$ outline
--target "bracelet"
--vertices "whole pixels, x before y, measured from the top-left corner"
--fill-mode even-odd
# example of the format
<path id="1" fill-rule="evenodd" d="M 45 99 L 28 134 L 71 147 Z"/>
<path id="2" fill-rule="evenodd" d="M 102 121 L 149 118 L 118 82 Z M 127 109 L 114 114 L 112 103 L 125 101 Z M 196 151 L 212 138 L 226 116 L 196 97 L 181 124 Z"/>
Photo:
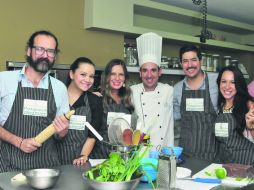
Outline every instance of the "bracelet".
<path id="1" fill-rule="evenodd" d="M 87 155 L 79 155 L 79 157 L 77 158 L 86 157 L 88 161 L 89 159 Z"/>
<path id="2" fill-rule="evenodd" d="M 67 121 L 68 120 L 69 122 L 70 119 L 65 116 L 67 115 L 63 114 Z"/>
<path id="3" fill-rule="evenodd" d="M 20 143 L 19 148 L 20 150 L 22 143 L 24 139 L 23 137 Z"/>

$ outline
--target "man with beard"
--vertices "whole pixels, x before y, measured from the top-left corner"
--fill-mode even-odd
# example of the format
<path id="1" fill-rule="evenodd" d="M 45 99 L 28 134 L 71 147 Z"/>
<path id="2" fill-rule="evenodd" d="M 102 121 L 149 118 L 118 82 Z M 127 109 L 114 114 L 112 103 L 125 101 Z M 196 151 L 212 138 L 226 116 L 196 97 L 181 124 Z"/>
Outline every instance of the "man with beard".
<path id="1" fill-rule="evenodd" d="M 138 54 L 140 69 L 140 76 L 142 83 L 135 85 L 131 86 L 132 92 L 133 92 L 132 99 L 133 104 L 135 108 L 135 111 L 138 116 L 137 128 L 138 128 L 144 133 L 150 135 L 150 141 L 153 146 L 173 146 L 174 142 L 174 138 L 173 107 L 173 88 L 167 84 L 165 84 L 158 82 L 159 78 L 162 73 L 160 66 L 161 61 L 162 43 L 162 37 L 154 33 L 146 33 L 137 38 L 137 44 Z"/>
<path id="2" fill-rule="evenodd" d="M 192 45 L 182 46 L 180 50 L 180 60 L 185 76 L 185 78 L 174 86 L 174 119 L 180 121 L 181 132 L 180 133 L 180 146 L 184 147 L 184 152 L 188 155 L 207 160 L 213 160 L 215 155 L 215 138 L 213 130 L 213 126 L 217 115 L 217 106 L 218 88 L 216 84 L 217 74 L 208 74 L 201 70 L 202 61 L 200 49 Z"/>
<path id="3" fill-rule="evenodd" d="M 53 66 L 58 49 L 58 42 L 56 37 L 51 33 L 47 31 L 38 31 L 33 33 L 28 41 L 26 53 L 27 55 L 27 63 L 21 70 L 11 71 L 5 71 L 0 73 L 0 139 L 2 142 L 0 145 L 0 172 L 19 170 L 23 170 L 33 168 L 52 167 L 60 164 L 56 149 L 54 136 L 42 144 L 35 141 L 34 137 L 50 124 L 53 122 L 54 127 L 56 131 L 56 137 L 60 138 L 65 136 L 68 131 L 68 120 L 62 115 L 69 110 L 67 90 L 64 84 L 60 81 L 48 75 L 49 69 Z"/>

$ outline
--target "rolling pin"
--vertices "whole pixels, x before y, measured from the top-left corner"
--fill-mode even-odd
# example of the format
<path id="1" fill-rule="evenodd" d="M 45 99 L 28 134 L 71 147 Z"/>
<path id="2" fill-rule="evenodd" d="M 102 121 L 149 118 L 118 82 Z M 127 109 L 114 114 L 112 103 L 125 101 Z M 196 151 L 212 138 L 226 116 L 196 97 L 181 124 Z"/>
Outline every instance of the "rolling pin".
<path id="1" fill-rule="evenodd" d="M 53 125 L 53 123 L 52 123 L 35 137 L 35 141 L 39 143 L 43 143 L 44 142 L 52 136 L 56 131 Z M 72 110 L 67 113 L 65 114 L 64 115 L 67 120 L 69 120 L 71 116 L 75 113 L 75 110 Z"/>

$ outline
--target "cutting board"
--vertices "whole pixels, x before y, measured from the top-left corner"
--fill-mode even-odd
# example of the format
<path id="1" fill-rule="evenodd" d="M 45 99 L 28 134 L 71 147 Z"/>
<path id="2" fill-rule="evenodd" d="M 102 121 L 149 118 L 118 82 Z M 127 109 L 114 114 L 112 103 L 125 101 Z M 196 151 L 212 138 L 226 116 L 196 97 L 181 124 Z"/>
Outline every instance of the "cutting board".
<path id="1" fill-rule="evenodd" d="M 205 168 L 194 175 L 191 177 L 194 178 L 198 177 L 203 178 L 216 178 L 215 174 L 214 173 L 215 169 L 223 166 L 221 165 L 223 164 L 218 164 L 212 163 L 214 164 L 211 164 Z M 236 178 L 230 177 L 226 177 L 226 178 L 222 180 L 222 184 L 225 185 L 234 187 L 238 187 L 247 186 L 245 185 L 249 184 L 249 180 L 247 179 L 246 178 L 241 180 L 242 181 L 237 181 Z M 209 176 L 205 173 L 207 172 L 211 174 L 213 175 L 211 176 Z"/>

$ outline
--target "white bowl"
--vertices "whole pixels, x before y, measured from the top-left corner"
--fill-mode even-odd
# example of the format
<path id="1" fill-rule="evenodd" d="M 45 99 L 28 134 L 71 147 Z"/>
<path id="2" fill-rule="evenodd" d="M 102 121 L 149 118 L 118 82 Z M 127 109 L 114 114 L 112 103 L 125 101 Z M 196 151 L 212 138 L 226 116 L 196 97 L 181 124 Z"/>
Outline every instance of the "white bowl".
<path id="1" fill-rule="evenodd" d="M 178 178 L 182 178 L 191 177 L 191 173 L 192 171 L 190 169 L 182 167 L 177 167 L 176 177 Z"/>

